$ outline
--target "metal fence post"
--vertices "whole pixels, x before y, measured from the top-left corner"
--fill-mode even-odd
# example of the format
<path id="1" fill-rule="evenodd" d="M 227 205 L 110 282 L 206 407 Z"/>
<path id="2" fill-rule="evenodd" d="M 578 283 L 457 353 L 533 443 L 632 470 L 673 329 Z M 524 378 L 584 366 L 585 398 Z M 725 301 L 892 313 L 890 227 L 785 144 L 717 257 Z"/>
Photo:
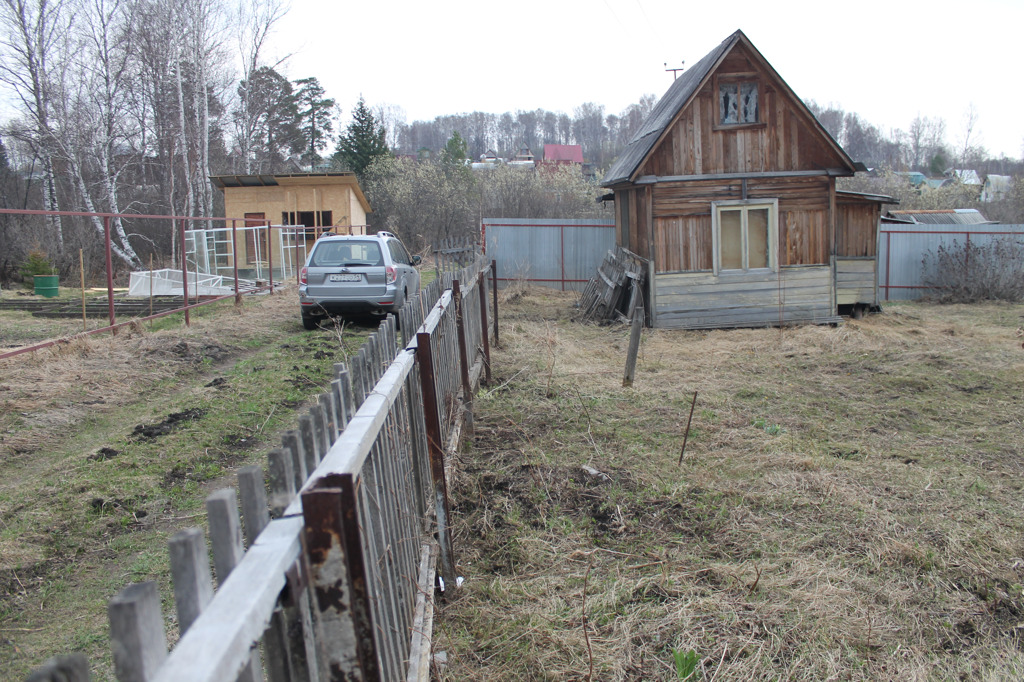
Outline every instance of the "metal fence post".
<path id="1" fill-rule="evenodd" d="M 108 305 L 108 313 L 110 326 L 115 326 L 115 311 L 113 289 L 113 277 L 112 254 L 110 227 L 110 218 L 108 215 L 104 220 L 105 246 L 105 257 L 107 281 Z M 150 273 L 151 278 L 153 273 Z"/>
<path id="2" fill-rule="evenodd" d="M 500 346 L 498 316 L 498 286 L 497 279 L 496 260 L 492 259 L 491 263 L 492 283 L 493 311 L 493 329 L 496 348 Z"/>
<path id="3" fill-rule="evenodd" d="M 491 372 L 491 363 L 489 337 L 487 305 L 487 267 L 479 272 L 478 281 L 478 285 L 480 304 L 481 328 L 480 326 L 484 353 L 485 385 L 489 385 L 492 379 Z"/>
<path id="4" fill-rule="evenodd" d="M 183 306 L 186 326 L 190 326 L 189 298 L 187 278 L 188 278 L 185 233 L 185 220 L 183 217 L 179 222 L 179 233 L 181 248 L 181 267 L 183 280 L 182 284 L 183 288 Z"/>
<path id="5" fill-rule="evenodd" d="M 448 495 L 444 465 L 444 449 L 437 396 L 430 333 L 420 331 L 417 335 L 417 363 L 419 364 L 423 406 L 433 487 L 438 537 L 440 548 L 441 572 L 446 583 L 454 585 L 455 575 L 452 541 L 448 524 L 450 517 Z"/>
<path id="6" fill-rule="evenodd" d="M 310 571 L 310 586 L 317 615 L 315 621 L 318 631 L 320 668 L 326 680 L 380 680 L 380 668 L 377 660 L 366 573 L 359 533 L 359 519 L 354 480 L 351 474 L 325 476 L 316 486 L 301 495 L 304 521 L 304 545 Z"/>
<path id="7" fill-rule="evenodd" d="M 465 305 L 462 296 L 460 281 L 457 279 L 452 282 L 453 296 L 455 300 L 456 325 L 460 363 L 460 375 L 465 402 L 470 403 L 472 399 L 472 393 L 470 381 L 470 360 L 467 345 L 465 328 L 464 309 Z"/>

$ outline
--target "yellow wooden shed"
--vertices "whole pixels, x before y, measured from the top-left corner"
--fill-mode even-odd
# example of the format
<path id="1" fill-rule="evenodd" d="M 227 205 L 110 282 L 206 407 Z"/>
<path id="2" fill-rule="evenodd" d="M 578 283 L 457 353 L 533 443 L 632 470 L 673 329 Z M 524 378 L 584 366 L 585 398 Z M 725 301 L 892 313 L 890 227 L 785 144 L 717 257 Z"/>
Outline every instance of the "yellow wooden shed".
<path id="1" fill-rule="evenodd" d="M 227 227 L 237 226 L 234 253 L 239 254 L 239 267 L 257 267 L 272 262 L 276 271 L 278 264 L 302 262 L 309 246 L 323 233 L 365 234 L 367 229 L 366 218 L 371 209 L 354 173 L 350 172 L 210 176 L 213 184 L 224 193 L 224 212 Z"/>

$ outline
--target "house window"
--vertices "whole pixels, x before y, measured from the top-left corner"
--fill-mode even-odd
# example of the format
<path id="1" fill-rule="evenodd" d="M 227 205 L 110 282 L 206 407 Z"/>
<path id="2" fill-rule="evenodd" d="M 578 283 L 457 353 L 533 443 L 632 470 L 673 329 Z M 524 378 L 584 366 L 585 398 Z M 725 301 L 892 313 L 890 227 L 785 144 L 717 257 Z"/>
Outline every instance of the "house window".
<path id="1" fill-rule="evenodd" d="M 713 213 L 714 248 L 714 261 L 716 274 L 724 272 L 741 272 L 777 268 L 776 244 L 777 202 L 772 200 L 768 202 L 721 202 L 714 204 Z"/>
<path id="2" fill-rule="evenodd" d="M 725 81 L 719 83 L 719 125 L 734 125 L 753 124 L 759 122 L 758 90 L 758 81 Z"/>

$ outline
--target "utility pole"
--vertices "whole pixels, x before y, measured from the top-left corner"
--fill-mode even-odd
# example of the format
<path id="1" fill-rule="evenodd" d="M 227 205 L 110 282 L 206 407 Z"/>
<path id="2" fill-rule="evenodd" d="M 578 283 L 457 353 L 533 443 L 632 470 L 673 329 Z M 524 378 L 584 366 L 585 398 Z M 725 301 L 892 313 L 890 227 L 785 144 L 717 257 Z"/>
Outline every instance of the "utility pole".
<path id="1" fill-rule="evenodd" d="M 666 72 L 671 71 L 673 74 L 674 81 L 677 77 L 677 73 L 685 70 L 684 66 L 685 64 L 685 60 L 682 60 L 680 68 L 669 68 L 666 61 L 664 64 Z"/>

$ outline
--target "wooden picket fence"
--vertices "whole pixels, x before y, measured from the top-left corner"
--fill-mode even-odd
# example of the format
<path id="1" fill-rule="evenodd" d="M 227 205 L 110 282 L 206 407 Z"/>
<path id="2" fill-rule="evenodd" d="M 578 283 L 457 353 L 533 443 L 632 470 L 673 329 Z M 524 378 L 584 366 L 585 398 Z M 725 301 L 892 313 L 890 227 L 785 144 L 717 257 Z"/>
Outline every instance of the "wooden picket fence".
<path id="1" fill-rule="evenodd" d="M 154 581 L 127 586 L 108 603 L 110 637 L 117 679 L 121 682 L 219 681 L 428 680 L 430 676 L 433 599 L 437 562 L 447 589 L 455 589 L 455 561 L 450 528 L 445 457 L 464 437 L 463 425 L 470 426 L 473 389 L 489 377 L 489 319 L 497 336 L 497 296 L 489 318 L 488 289 L 496 268 L 479 254 L 469 266 L 442 275 L 404 307 L 398 319 L 389 316 L 348 364 L 337 364 L 331 386 L 269 455 L 266 476 L 259 466 L 246 467 L 238 473 L 238 487 L 216 491 L 206 501 L 216 589 L 211 578 L 210 557 L 204 531 L 195 527 L 177 533 L 168 541 L 180 639 L 169 654 L 158 592 Z M 33 674 L 32 680 L 88 680 L 88 668 L 80 656 L 54 658 Z"/>

